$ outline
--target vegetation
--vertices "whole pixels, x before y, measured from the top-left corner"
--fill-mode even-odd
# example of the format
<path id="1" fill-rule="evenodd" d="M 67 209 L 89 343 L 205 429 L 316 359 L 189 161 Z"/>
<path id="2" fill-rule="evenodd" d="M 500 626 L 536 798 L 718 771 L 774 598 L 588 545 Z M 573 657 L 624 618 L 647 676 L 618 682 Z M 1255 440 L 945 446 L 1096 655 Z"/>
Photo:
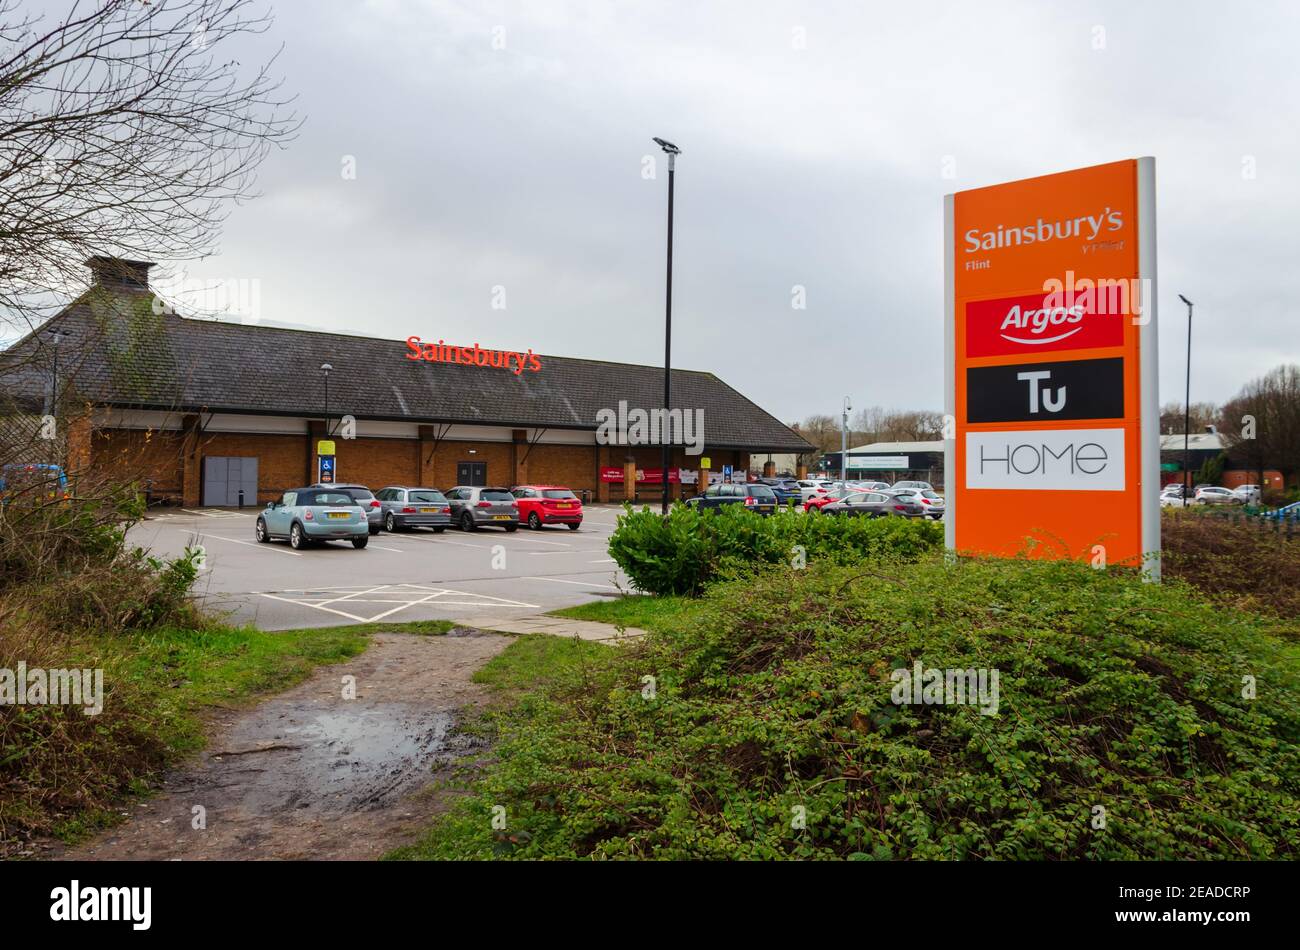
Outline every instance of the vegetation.
<path id="1" fill-rule="evenodd" d="M 769 517 L 757 517 L 737 504 L 701 511 L 686 505 L 675 505 L 666 518 L 646 508 L 636 511 L 628 504 L 610 541 L 609 552 L 639 591 L 656 594 L 694 594 L 713 581 L 753 570 L 756 566 L 829 560 L 842 564 L 883 557 L 912 561 L 942 546 L 944 529 L 935 521 L 894 518 L 875 519 L 809 515 L 794 511 L 779 511 Z"/>
<path id="2" fill-rule="evenodd" d="M 606 623 L 624 628 L 637 628 L 645 630 L 656 630 L 674 621 L 689 603 L 689 598 L 675 596 L 628 595 L 609 600 L 597 601 L 551 611 L 551 615 L 580 620 Z"/>
<path id="3" fill-rule="evenodd" d="M 1300 614 L 1300 541 L 1295 526 L 1248 516 L 1238 509 L 1166 509 L 1162 519 L 1163 576 L 1183 580 L 1217 602 L 1235 605 L 1248 610 L 1270 613 L 1296 624 Z"/>
<path id="4" fill-rule="evenodd" d="M 677 616 L 637 643 L 577 659 L 505 717 L 494 763 L 468 795 L 405 858 L 854 858 L 1175 859 L 1295 857 L 1300 844 L 1300 651 L 1266 620 L 1212 604 L 1181 582 L 1143 585 L 1128 572 L 1100 571 L 1068 562 L 931 559 L 919 564 L 817 565 L 719 584 L 695 601 L 676 601 Z M 998 670 L 997 714 L 984 715 L 978 705 L 896 705 L 892 673 L 918 662 L 927 668 Z M 506 829 L 493 829 L 494 805 L 505 808 Z"/>

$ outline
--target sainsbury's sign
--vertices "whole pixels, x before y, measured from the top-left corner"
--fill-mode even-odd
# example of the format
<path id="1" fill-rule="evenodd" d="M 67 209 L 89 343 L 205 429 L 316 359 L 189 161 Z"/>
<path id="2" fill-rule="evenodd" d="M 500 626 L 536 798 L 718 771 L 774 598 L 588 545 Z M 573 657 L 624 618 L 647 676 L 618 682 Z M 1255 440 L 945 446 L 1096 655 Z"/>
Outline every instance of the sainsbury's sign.
<path id="1" fill-rule="evenodd" d="M 423 342 L 419 336 L 411 336 L 406 341 L 409 351 L 406 355 L 407 360 L 450 363 L 507 369 L 519 376 L 525 368 L 537 373 L 541 368 L 540 359 L 529 349 L 527 353 L 514 351 L 485 349 L 475 343 L 472 347 L 446 344 L 444 340 Z"/>

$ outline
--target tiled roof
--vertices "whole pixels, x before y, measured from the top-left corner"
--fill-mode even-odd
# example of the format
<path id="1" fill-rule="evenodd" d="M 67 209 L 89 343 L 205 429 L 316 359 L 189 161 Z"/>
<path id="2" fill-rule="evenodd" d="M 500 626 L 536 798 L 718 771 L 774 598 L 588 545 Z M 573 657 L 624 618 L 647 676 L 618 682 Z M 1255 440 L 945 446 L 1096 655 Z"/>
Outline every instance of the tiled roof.
<path id="1" fill-rule="evenodd" d="M 329 406 L 331 415 L 349 413 L 361 419 L 595 430 L 598 409 L 616 409 L 620 400 L 647 410 L 662 405 L 662 368 L 538 354 L 542 369 L 536 372 L 410 360 L 405 340 L 392 340 L 152 314 L 149 295 L 98 290 L 86 294 L 54 320 L 73 335 L 60 349 L 60 390 L 72 378 L 79 396 L 97 404 L 121 407 L 307 416 L 323 415 L 324 393 L 321 363 L 330 363 Z M 798 452 L 813 450 L 798 434 L 709 372 L 672 370 L 673 408 L 703 409 L 706 448 Z M 16 344 L 3 356 L 18 357 L 38 344 L 34 334 Z M 449 344 L 474 346 L 472 329 L 447 340 Z M 29 376 L 22 388 L 39 392 L 44 384 Z"/>

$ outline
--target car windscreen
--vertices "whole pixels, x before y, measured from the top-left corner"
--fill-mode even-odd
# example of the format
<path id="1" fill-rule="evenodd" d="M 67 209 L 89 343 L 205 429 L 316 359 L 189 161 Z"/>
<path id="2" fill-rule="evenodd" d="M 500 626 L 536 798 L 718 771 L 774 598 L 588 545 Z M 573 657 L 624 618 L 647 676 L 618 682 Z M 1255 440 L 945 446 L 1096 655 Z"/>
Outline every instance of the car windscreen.
<path id="1" fill-rule="evenodd" d="M 298 503 L 303 506 L 324 505 L 332 505 L 355 506 L 355 501 L 348 493 L 341 492 L 318 492 L 301 498 Z"/>
<path id="2" fill-rule="evenodd" d="M 775 499 L 775 495 L 771 488 L 765 485 L 748 485 L 750 495 L 754 497 L 768 499 L 768 498 Z"/>
<path id="3" fill-rule="evenodd" d="M 492 502 L 514 502 L 514 496 L 509 492 L 504 490 L 486 489 L 480 493 L 480 499 Z"/>
<path id="4" fill-rule="evenodd" d="M 442 493 L 434 490 L 428 490 L 426 491 L 411 491 L 409 494 L 410 501 L 414 503 L 444 503 L 446 500 Z"/>
<path id="5" fill-rule="evenodd" d="M 573 499 L 577 497 L 572 491 L 565 489 L 550 489 L 548 490 L 543 490 L 541 494 L 544 498 L 553 499 Z"/>
<path id="6" fill-rule="evenodd" d="M 920 494 L 928 499 L 939 499 L 941 496 L 938 495 L 938 493 L 932 490 L 923 490 Z"/>

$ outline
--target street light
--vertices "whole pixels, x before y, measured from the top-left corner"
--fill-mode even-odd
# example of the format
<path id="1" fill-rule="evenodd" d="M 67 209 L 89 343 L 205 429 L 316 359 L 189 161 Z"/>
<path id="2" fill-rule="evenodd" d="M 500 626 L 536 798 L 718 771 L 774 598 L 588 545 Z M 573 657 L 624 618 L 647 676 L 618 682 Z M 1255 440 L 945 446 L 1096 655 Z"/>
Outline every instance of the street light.
<path id="1" fill-rule="evenodd" d="M 58 409 L 57 390 L 59 345 L 66 339 L 71 338 L 72 334 L 65 330 L 56 329 L 45 330 L 43 335 L 51 341 L 54 348 L 50 402 L 45 414 L 57 414 Z"/>
<path id="2" fill-rule="evenodd" d="M 327 362 L 322 364 L 320 368 L 324 375 L 325 413 L 326 438 L 330 437 L 330 424 L 328 394 L 328 384 L 329 374 L 333 368 L 331 364 Z"/>
<path id="3" fill-rule="evenodd" d="M 675 144 L 658 137 L 653 137 L 653 141 L 668 155 L 667 259 L 666 280 L 664 392 L 665 421 L 669 418 L 670 400 L 672 281 L 675 158 L 681 151 Z M 662 500 L 661 510 L 666 516 L 669 506 L 669 475 L 670 453 L 669 444 L 661 431 Z"/>
<path id="4" fill-rule="evenodd" d="M 849 416 L 851 409 L 851 397 L 845 396 L 843 401 L 842 424 L 841 480 L 841 482 L 847 481 L 847 431 Z"/>
<path id="5" fill-rule="evenodd" d="M 1190 363 L 1193 303 L 1180 293 L 1178 298 L 1187 305 L 1188 315 L 1187 354 L 1185 400 L 1184 443 L 1184 485 L 1183 506 L 1187 507 L 1191 503 L 1190 486 L 1190 459 L 1189 446 L 1190 424 Z"/>

